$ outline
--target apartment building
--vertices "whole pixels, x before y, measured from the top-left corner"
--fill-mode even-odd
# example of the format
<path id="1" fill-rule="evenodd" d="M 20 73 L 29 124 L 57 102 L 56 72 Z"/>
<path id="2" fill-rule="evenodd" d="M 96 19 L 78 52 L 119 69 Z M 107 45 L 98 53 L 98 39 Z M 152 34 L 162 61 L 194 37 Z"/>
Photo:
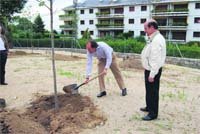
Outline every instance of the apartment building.
<path id="1" fill-rule="evenodd" d="M 65 34 L 73 36 L 75 35 L 79 38 L 81 38 L 85 30 L 89 30 L 91 37 L 95 39 L 100 37 L 109 36 L 116 37 L 120 34 L 126 32 L 131 32 L 134 37 L 141 36 L 145 35 L 143 27 L 143 23 L 150 18 L 154 18 L 158 22 L 161 33 L 165 36 L 167 40 L 172 41 L 188 42 L 191 41 L 200 41 L 200 0 L 87 0 L 82 3 L 78 3 L 77 5 L 73 5 L 64 9 L 65 15 L 60 15 L 60 19 L 65 23 L 59 27 L 64 30 Z"/>

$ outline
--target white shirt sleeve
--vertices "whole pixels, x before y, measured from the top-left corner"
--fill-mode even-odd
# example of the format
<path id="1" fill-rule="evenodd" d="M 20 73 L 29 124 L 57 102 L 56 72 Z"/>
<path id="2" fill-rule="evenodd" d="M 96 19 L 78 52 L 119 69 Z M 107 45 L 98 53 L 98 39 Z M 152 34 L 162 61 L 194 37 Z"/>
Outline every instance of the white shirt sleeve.
<path id="1" fill-rule="evenodd" d="M 104 50 L 106 57 L 106 63 L 105 67 L 106 69 L 110 68 L 112 61 L 112 51 L 108 49 L 104 48 Z"/>
<path id="2" fill-rule="evenodd" d="M 92 71 L 92 67 L 93 55 L 87 51 L 87 58 L 86 71 L 86 78 L 90 76 Z"/>

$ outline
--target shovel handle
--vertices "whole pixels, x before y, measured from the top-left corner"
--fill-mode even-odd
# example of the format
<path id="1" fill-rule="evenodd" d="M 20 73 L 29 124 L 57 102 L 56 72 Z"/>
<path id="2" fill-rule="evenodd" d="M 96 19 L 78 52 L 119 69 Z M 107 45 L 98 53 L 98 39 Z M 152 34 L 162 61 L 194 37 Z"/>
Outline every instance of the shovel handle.
<path id="1" fill-rule="evenodd" d="M 87 83 L 88 83 L 93 80 L 104 74 L 102 71 L 101 73 L 94 77 L 90 79 L 89 79 Z"/>
<path id="2" fill-rule="evenodd" d="M 74 90 L 78 90 L 78 88 L 88 83 L 102 75 L 103 75 L 103 72 L 99 74 L 91 79 L 89 79 L 87 83 L 84 82 L 73 89 Z"/>
<path id="3" fill-rule="evenodd" d="M 78 88 L 86 84 L 85 82 L 81 84 L 74 88 L 73 90 L 78 90 Z"/>

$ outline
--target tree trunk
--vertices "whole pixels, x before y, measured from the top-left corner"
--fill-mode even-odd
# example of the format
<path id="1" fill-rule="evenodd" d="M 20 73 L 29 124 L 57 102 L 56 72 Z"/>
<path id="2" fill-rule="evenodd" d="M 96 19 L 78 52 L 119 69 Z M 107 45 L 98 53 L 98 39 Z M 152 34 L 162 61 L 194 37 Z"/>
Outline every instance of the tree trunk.
<path id="1" fill-rule="evenodd" d="M 58 106 L 59 108 L 58 104 L 57 91 L 56 75 L 55 61 L 54 54 L 54 39 L 53 24 L 53 4 L 52 0 L 50 0 L 50 19 L 51 23 L 50 21 L 51 33 L 51 39 L 52 53 L 52 68 L 53 72 L 54 84 L 54 92 L 55 106 L 55 110 L 58 110 Z"/>

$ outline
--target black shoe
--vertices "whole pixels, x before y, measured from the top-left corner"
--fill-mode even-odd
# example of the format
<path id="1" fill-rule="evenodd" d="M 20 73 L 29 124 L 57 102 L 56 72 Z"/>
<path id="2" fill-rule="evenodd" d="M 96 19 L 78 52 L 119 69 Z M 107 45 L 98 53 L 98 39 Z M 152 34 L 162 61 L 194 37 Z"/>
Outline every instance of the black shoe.
<path id="1" fill-rule="evenodd" d="M 100 92 L 97 96 L 97 97 L 101 97 L 106 96 L 106 91 L 102 91 L 104 92 Z"/>
<path id="2" fill-rule="evenodd" d="M 147 115 L 143 117 L 142 116 L 142 120 L 146 121 L 150 121 L 156 119 L 158 117 L 154 116 Z"/>
<path id="3" fill-rule="evenodd" d="M 126 96 L 127 94 L 127 89 L 125 88 L 123 89 L 122 90 L 122 96 Z"/>
<path id="4" fill-rule="evenodd" d="M 8 83 L 1 83 L 0 85 L 8 85 Z"/>
<path id="5" fill-rule="evenodd" d="M 145 108 L 140 108 L 140 111 L 147 112 L 148 112 L 150 111 L 146 108 L 148 107 L 143 107 Z"/>

